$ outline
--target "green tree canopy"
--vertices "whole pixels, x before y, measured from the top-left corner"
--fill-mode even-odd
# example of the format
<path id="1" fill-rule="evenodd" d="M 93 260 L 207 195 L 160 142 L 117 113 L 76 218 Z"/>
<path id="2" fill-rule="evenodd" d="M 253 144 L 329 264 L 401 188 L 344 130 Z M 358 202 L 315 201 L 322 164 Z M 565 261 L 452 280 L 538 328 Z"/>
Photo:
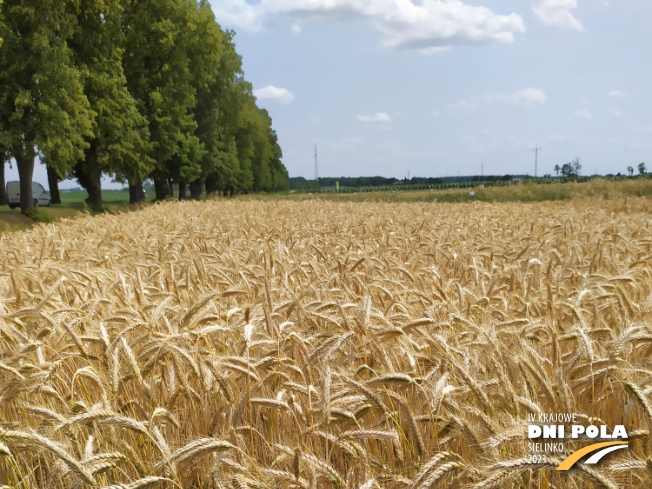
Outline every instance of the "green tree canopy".
<path id="1" fill-rule="evenodd" d="M 197 27 L 197 3 L 193 0 L 151 0 L 145 1 L 129 0 L 123 16 L 123 28 L 126 43 L 123 65 L 129 91 L 136 100 L 139 111 L 148 120 L 151 146 L 149 153 L 154 162 L 153 178 L 167 178 L 171 176 L 170 168 L 175 165 L 196 165 L 196 161 L 183 157 L 173 158 L 178 151 L 184 151 L 195 127 L 190 109 L 195 103 L 195 91 L 192 86 L 191 55 L 194 33 Z M 134 176 L 128 177 L 131 185 L 140 185 L 143 180 Z M 183 172 L 179 167 L 175 173 L 179 175 Z M 193 154 L 187 151 L 186 156 Z M 198 157 L 200 152 L 192 156 Z"/>
<path id="2" fill-rule="evenodd" d="M 100 182 L 102 173 L 115 175 L 120 180 L 142 181 L 153 168 L 153 161 L 148 155 L 151 148 L 146 119 L 139 111 L 135 100 L 127 89 L 127 82 L 122 66 L 123 47 L 125 41 L 120 21 L 124 12 L 121 0 L 83 0 L 78 15 L 74 35 L 69 43 L 73 50 L 76 63 L 86 74 L 84 90 L 92 109 L 97 114 L 93 126 L 93 135 L 88 138 L 89 145 L 82 160 L 74 167 L 74 174 L 87 190 L 92 205 L 99 208 L 102 204 Z"/>
<path id="3" fill-rule="evenodd" d="M 66 3 L 53 0 L 5 0 L 1 7 L 0 37 L 4 39 L 0 51 L 0 143 L 16 161 L 20 177 L 21 197 L 21 210 L 26 212 L 33 207 L 31 184 L 35 157 L 39 154 L 61 174 L 66 173 L 76 161 L 83 157 L 88 144 L 85 138 L 92 136 L 94 115 L 83 89 L 84 71 L 75 65 L 73 53 L 68 43 L 74 33 L 77 10 Z"/>
<path id="4" fill-rule="evenodd" d="M 241 192 L 279 190 L 288 188 L 288 174 L 281 161 L 282 153 L 268 112 L 258 108 L 251 86 L 244 78 L 241 59 L 235 49 L 232 32 L 221 29 L 207 0 L 78 0 L 69 3 L 52 0 L 5 0 L 0 6 L 0 95 L 0 148 L 17 163 L 21 181 L 21 205 L 24 212 L 32 206 L 31 183 L 35 156 L 40 156 L 54 180 L 73 174 L 88 191 L 91 205 L 102 206 L 100 180 L 104 173 L 129 184 L 132 204 L 143 199 L 142 182 L 147 176 L 155 179 L 157 197 L 164 198 L 172 181 L 177 181 L 184 190 L 189 183 L 193 194 L 198 196 L 205 182 L 207 191 Z"/>

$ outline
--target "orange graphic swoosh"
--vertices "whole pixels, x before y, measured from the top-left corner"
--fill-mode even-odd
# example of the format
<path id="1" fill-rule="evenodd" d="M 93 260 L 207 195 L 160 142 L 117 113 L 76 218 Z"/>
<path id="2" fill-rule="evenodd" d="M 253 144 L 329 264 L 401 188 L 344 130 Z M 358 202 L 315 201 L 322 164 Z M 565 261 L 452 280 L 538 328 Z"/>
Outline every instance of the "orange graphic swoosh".
<path id="1" fill-rule="evenodd" d="M 623 445 L 628 445 L 628 442 L 616 441 L 614 442 L 604 442 L 590 445 L 583 448 L 575 452 L 565 459 L 559 466 L 556 470 L 567 470 L 571 468 L 578 460 L 587 454 L 600 449 L 601 448 L 620 444 Z"/>

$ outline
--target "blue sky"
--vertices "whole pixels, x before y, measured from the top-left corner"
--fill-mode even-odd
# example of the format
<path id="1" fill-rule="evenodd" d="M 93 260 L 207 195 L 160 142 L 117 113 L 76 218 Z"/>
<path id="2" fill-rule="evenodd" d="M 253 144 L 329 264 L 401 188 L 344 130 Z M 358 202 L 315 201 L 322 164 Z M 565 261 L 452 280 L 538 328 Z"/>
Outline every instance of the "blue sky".
<path id="1" fill-rule="evenodd" d="M 401 177 L 408 175 L 430 176 L 470 174 L 534 173 L 534 144 L 540 146 L 538 174 L 553 173 L 553 167 L 579 157 L 585 174 L 623 172 L 643 161 L 652 168 L 652 57 L 649 53 L 652 37 L 652 2 L 584 0 L 497 1 L 369 0 L 211 0 L 219 24 L 236 32 L 236 48 L 243 58 L 245 77 L 252 83 L 260 105 L 270 110 L 290 175 L 314 177 L 314 147 L 317 143 L 320 176 L 379 175 Z"/>
<path id="2" fill-rule="evenodd" d="M 534 146 L 540 146 L 538 174 L 553 173 L 553 168 L 579 156 L 583 174 L 624 172 L 642 162 L 652 169 L 652 36 L 652 2 L 636 0 L 538 0 L 531 2 L 508 0 L 456 1 L 450 0 L 210 0 L 221 27 L 234 30 L 236 47 L 243 60 L 245 76 L 253 85 L 259 104 L 270 111 L 290 176 L 314 177 L 314 144 L 318 144 L 319 176 L 438 176 L 462 174 L 534 174 Z M 46 182 L 44 168 L 37 168 L 34 180 Z M 7 169 L 7 180 L 17 179 L 16 171 Z M 61 186 L 77 186 L 72 180 Z"/>

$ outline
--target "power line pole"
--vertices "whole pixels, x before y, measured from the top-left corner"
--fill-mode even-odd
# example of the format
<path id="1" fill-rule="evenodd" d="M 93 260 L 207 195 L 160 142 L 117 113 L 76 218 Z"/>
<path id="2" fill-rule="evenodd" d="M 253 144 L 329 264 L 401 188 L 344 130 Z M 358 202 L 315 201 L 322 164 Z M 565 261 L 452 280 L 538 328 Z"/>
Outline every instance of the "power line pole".
<path id="1" fill-rule="evenodd" d="M 318 157 L 317 144 L 315 144 L 314 163 L 314 169 L 315 181 L 318 186 Z"/>
<path id="2" fill-rule="evenodd" d="M 538 144 L 535 143 L 535 147 L 533 150 L 535 153 L 535 179 L 537 176 L 537 172 L 538 156 L 538 152 L 542 150 L 542 148 L 540 148 L 539 149 Z"/>

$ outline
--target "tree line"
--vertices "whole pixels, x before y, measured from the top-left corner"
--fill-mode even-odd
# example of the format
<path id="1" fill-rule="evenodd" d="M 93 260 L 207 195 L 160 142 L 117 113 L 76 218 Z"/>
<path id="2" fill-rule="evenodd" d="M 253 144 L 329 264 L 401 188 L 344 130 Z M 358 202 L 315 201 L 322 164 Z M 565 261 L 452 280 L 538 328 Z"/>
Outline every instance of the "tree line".
<path id="1" fill-rule="evenodd" d="M 408 178 L 398 179 L 393 177 L 371 176 L 349 177 L 319 177 L 319 181 L 309 180 L 303 177 L 294 177 L 290 178 L 289 183 L 290 189 L 294 189 L 302 191 L 310 191 L 325 187 L 335 187 L 338 183 L 340 187 L 360 188 L 367 187 L 382 187 L 402 185 L 438 185 L 446 183 L 465 182 L 471 181 L 475 182 L 500 181 L 507 181 L 513 178 L 526 178 L 527 175 L 469 175 L 465 176 L 427 177 L 412 176 L 409 180 Z"/>
<path id="2" fill-rule="evenodd" d="M 336 186 L 337 181 L 341 187 L 366 187 L 385 186 L 399 183 L 403 181 L 413 183 L 440 183 L 442 179 L 436 178 L 432 178 L 414 177 L 410 180 L 402 180 L 391 177 L 373 176 L 347 177 L 343 176 L 341 177 L 320 177 L 318 182 L 319 186 L 332 187 Z M 290 180 L 290 189 L 299 189 L 308 186 L 317 186 L 314 180 L 308 180 L 303 177 L 292 177 Z"/>
<path id="3" fill-rule="evenodd" d="M 644 162 L 640 162 L 637 166 L 639 174 L 640 175 L 644 175 L 646 172 L 646 166 Z M 627 171 L 630 176 L 633 176 L 634 172 L 634 169 L 631 165 L 627 167 Z"/>
<path id="4" fill-rule="evenodd" d="M 579 177 L 581 170 L 582 166 L 580 162 L 579 157 L 575 157 L 571 162 L 565 163 L 563 165 L 555 164 L 554 170 L 557 176 L 561 175 L 563 177 Z"/>
<path id="5" fill-rule="evenodd" d="M 70 3 L 57 0 L 3 0 L 0 6 L 0 129 L 1 182 L 4 188 L 4 163 L 13 157 L 19 173 L 23 213 L 33 207 L 31 181 L 37 155 L 46 165 L 51 186 L 62 178 L 75 177 L 88 193 L 91 206 L 102 207 L 101 175 L 111 175 L 116 181 L 128 184 L 131 204 L 144 201 L 143 180 L 153 178 L 157 200 L 170 196 L 173 182 L 179 184 L 179 198 L 198 197 L 205 186 L 207 194 L 281 190 L 289 188 L 289 174 L 281 161 L 282 153 L 268 112 L 258 107 L 250 84 L 244 78 L 241 59 L 234 48 L 234 32 L 221 29 L 207 0 L 78 0 Z"/>
<path id="6" fill-rule="evenodd" d="M 562 165 L 556 164 L 554 170 L 557 176 L 561 175 L 563 177 L 579 177 L 582 167 L 578 156 L 571 161 Z M 644 162 L 642 162 L 637 165 L 639 175 L 646 175 L 646 166 Z M 631 165 L 627 167 L 627 173 L 632 177 L 634 173 L 634 169 Z M 621 175 L 619 172 L 617 176 Z"/>

